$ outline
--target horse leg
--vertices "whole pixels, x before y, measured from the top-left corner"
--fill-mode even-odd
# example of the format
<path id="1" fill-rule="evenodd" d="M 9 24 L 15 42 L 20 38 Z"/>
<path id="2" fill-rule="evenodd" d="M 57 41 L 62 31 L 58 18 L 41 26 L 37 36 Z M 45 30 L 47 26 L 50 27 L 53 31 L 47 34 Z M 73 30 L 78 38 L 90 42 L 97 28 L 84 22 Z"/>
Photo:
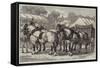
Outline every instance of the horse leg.
<path id="1" fill-rule="evenodd" d="M 63 53 L 66 49 L 66 47 L 65 49 L 66 45 L 65 41 L 61 41 L 63 42 Z"/>
<path id="2" fill-rule="evenodd" d="M 61 46 L 62 48 L 62 52 L 63 50 L 63 39 L 61 43 L 62 44 Z"/>
<path id="3" fill-rule="evenodd" d="M 33 45 L 32 48 L 32 53 L 31 51 L 32 55 L 35 54 L 35 46 L 36 45 L 32 44 Z"/>
<path id="4" fill-rule="evenodd" d="M 91 50 L 92 53 L 94 50 L 94 46 L 95 46 L 94 42 L 90 42 Z"/>
<path id="5" fill-rule="evenodd" d="M 33 45 L 33 51 L 35 51 L 35 45 Z"/>
<path id="6" fill-rule="evenodd" d="M 26 54 L 28 51 L 27 47 L 27 43 L 26 41 L 24 45 L 25 49 Z"/>
<path id="7" fill-rule="evenodd" d="M 24 50 L 25 46 L 24 48 L 25 42 L 22 47 L 22 53 L 24 53 Z"/>
<path id="8" fill-rule="evenodd" d="M 26 49 L 26 53 L 28 53 L 29 52 L 27 46 Z"/>
<path id="9" fill-rule="evenodd" d="M 43 43 L 43 51 L 45 51 L 46 50 L 45 45 L 45 43 Z"/>
<path id="10" fill-rule="evenodd" d="M 66 41 L 66 52 L 69 52 L 70 50 L 69 42 Z"/>
<path id="11" fill-rule="evenodd" d="M 38 51 L 39 47 L 38 44 L 37 44 L 36 48 Z"/>
<path id="12" fill-rule="evenodd" d="M 61 45 L 62 47 L 62 42 L 60 40 L 59 47 L 60 45 L 59 51 L 63 50 L 62 49 Z"/>
<path id="13" fill-rule="evenodd" d="M 74 50 L 77 50 L 77 45 L 79 44 L 75 44 L 75 46 Z"/>
<path id="14" fill-rule="evenodd" d="M 71 50 L 71 45 L 69 44 L 71 44 L 68 39 L 66 42 L 66 52 L 70 52 Z"/>
<path id="15" fill-rule="evenodd" d="M 88 44 L 85 45 L 86 54 L 88 50 L 87 51 L 88 47 Z"/>
<path id="16" fill-rule="evenodd" d="M 53 45 L 51 45 L 51 52 L 50 50 L 49 55 L 53 54 Z"/>
<path id="17" fill-rule="evenodd" d="M 77 44 L 75 43 L 73 43 L 73 49 L 75 52 L 77 48 Z"/>
<path id="18" fill-rule="evenodd" d="M 24 47 L 22 47 L 22 53 L 24 53 Z"/>
<path id="19" fill-rule="evenodd" d="M 79 44 L 79 48 L 78 52 L 81 53 L 82 45 L 83 44 Z"/>
<path id="20" fill-rule="evenodd" d="M 66 53 L 68 50 L 68 44 L 66 40 L 65 42 L 65 46 L 64 44 L 65 48 Z"/>
<path id="21" fill-rule="evenodd" d="M 71 42 L 67 44 L 69 45 L 69 51 L 72 52 L 73 48 L 72 50 Z"/>
<path id="22" fill-rule="evenodd" d="M 37 46 L 39 46 L 39 50 L 37 51 L 41 51 L 41 43 L 39 42 L 37 42 Z"/>
<path id="23" fill-rule="evenodd" d="M 39 43 L 40 46 L 39 51 L 41 51 L 41 44 Z"/>
<path id="24" fill-rule="evenodd" d="M 72 42 L 68 45 L 70 45 L 70 51 L 73 51 L 75 46 L 76 45 Z"/>
<path id="25" fill-rule="evenodd" d="M 39 44 L 37 42 L 35 48 L 35 53 L 38 53 L 39 49 Z"/>
<path id="26" fill-rule="evenodd" d="M 54 56 L 58 55 L 57 54 L 57 46 L 55 42 L 53 43 L 54 49 L 53 47 L 54 51 Z"/>
<path id="27" fill-rule="evenodd" d="M 68 55 L 71 56 L 73 55 L 72 52 L 71 42 L 68 42 Z"/>
<path id="28" fill-rule="evenodd" d="M 54 43 L 54 52 L 56 52 L 56 45 Z"/>
<path id="29" fill-rule="evenodd" d="M 51 46 L 51 51 L 53 51 L 53 46 Z"/>
<path id="30" fill-rule="evenodd" d="M 28 40 L 26 43 L 26 53 L 29 53 L 28 49 L 29 43 L 28 45 Z"/>

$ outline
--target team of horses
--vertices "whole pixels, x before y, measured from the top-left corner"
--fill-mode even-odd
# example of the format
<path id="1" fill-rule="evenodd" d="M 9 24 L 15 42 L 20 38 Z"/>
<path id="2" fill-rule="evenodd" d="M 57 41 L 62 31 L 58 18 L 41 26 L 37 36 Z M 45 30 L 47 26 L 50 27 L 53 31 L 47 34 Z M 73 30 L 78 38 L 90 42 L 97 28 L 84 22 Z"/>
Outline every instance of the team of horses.
<path id="1" fill-rule="evenodd" d="M 30 51 L 33 55 L 34 54 L 38 53 L 42 51 L 46 51 L 47 50 L 46 45 L 47 47 L 49 43 L 50 47 L 49 50 L 50 48 L 49 54 L 52 55 L 57 55 L 57 51 L 59 50 L 61 52 L 65 52 L 69 54 L 71 57 L 76 50 L 79 53 L 81 53 L 81 51 L 84 44 L 84 48 L 87 54 L 88 50 L 88 47 L 92 49 L 94 45 L 92 45 L 92 41 L 93 42 L 89 36 L 88 37 L 88 33 L 80 31 L 74 30 L 72 28 L 66 27 L 67 26 L 61 24 L 57 24 L 56 29 L 50 29 L 48 30 L 42 26 L 35 23 L 31 23 L 29 24 L 25 24 L 23 27 L 22 34 L 23 34 L 22 38 L 24 41 L 24 43 L 22 47 L 22 51 L 23 53 L 25 48 L 27 53 L 28 52 L 30 52 L 28 51 L 29 49 L 32 51 Z"/>

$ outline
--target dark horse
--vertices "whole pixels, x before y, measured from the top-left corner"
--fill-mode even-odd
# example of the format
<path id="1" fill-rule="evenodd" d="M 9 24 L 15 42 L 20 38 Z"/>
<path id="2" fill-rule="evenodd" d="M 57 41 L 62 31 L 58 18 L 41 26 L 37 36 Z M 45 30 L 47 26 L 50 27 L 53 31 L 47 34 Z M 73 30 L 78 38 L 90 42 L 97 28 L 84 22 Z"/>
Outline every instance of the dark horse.
<path id="1" fill-rule="evenodd" d="M 88 51 L 88 47 L 89 45 L 91 49 L 91 38 L 89 38 L 88 33 L 79 31 L 78 34 L 80 35 L 80 39 L 79 44 L 80 42 L 79 51 L 80 53 L 82 49 L 83 44 L 85 46 L 85 50 L 86 54 Z"/>
<path id="2" fill-rule="evenodd" d="M 58 24 L 56 30 L 57 28 L 57 34 L 59 38 L 60 47 L 64 47 L 59 49 L 61 50 L 62 48 L 64 52 L 65 51 L 69 53 L 69 55 L 72 55 L 73 50 L 77 49 L 76 48 L 76 45 L 78 45 L 78 42 L 80 38 L 79 34 L 72 29 L 68 27 L 63 26 L 65 25 Z"/>

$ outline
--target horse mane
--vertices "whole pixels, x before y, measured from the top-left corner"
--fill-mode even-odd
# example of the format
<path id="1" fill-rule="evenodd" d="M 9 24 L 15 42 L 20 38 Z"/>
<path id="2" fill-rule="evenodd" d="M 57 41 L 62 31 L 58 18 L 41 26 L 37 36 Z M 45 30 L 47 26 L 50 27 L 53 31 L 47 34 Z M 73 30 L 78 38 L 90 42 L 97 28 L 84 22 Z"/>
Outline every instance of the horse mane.
<path id="1" fill-rule="evenodd" d="M 44 32 L 41 32 L 39 36 L 39 39 L 42 39 L 42 36 Z"/>
<path id="2" fill-rule="evenodd" d="M 35 30 L 32 30 L 30 34 L 32 35 L 36 30 L 37 32 L 37 29 L 33 29 Z"/>

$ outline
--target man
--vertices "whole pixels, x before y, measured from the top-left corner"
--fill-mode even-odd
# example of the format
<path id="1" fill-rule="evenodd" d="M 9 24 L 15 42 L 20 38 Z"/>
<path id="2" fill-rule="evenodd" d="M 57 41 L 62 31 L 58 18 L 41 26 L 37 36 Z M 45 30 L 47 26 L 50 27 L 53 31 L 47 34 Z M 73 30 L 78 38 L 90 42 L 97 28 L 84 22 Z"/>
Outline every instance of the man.
<path id="1" fill-rule="evenodd" d="M 36 29 L 35 23 L 36 24 L 33 18 L 32 19 L 29 23 L 28 27 L 27 27 L 29 31 L 30 35 L 32 31 Z"/>
<path id="2" fill-rule="evenodd" d="M 26 23 L 23 28 L 23 31 L 24 35 L 27 35 L 28 31 L 28 27 L 27 29 L 28 25 L 27 23 Z"/>
<path id="3" fill-rule="evenodd" d="M 35 25 L 35 21 L 33 17 L 31 21 L 30 20 L 30 25 L 36 26 Z"/>
<path id="4" fill-rule="evenodd" d="M 28 52 L 28 45 L 29 37 L 28 36 L 29 34 L 27 26 L 28 28 L 28 24 L 26 23 L 23 28 L 23 32 L 24 44 L 22 47 L 22 51 L 24 54 L 24 49 L 25 47 L 27 54 Z"/>

